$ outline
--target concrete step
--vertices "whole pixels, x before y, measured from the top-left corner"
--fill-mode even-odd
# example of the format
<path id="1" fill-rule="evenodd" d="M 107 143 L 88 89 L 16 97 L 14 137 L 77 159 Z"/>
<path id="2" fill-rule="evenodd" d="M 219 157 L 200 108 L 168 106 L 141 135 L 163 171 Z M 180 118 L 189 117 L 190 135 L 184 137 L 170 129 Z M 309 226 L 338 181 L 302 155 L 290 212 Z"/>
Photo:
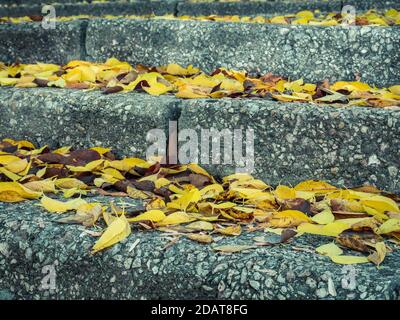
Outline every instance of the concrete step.
<path id="1" fill-rule="evenodd" d="M 41 61 L 63 64 L 72 59 L 103 61 L 112 56 L 134 64 L 161 65 L 171 63 L 186 65 L 192 64 L 208 72 L 218 67 L 224 67 L 264 73 L 271 72 L 295 79 L 302 78 L 306 81 L 315 82 L 327 79 L 331 81 L 346 80 L 354 80 L 358 74 L 363 81 L 372 85 L 387 86 L 400 83 L 400 51 L 400 29 L 396 27 L 380 27 L 362 26 L 344 27 L 340 26 L 326 27 L 303 25 L 285 25 L 217 22 L 207 21 L 159 20 L 137 19 L 93 19 L 88 21 L 80 20 L 58 23 L 56 29 L 43 29 L 40 23 L 0 24 L 0 62 L 14 62 L 17 58 L 26 63 Z"/>
<path id="2" fill-rule="evenodd" d="M 389 299 L 398 300 L 400 290 L 399 249 L 387 255 L 383 264 L 378 268 L 372 264 L 345 266 L 332 263 L 329 259 L 314 252 L 315 248 L 330 241 L 327 237 L 307 236 L 295 237 L 292 243 L 259 248 L 234 254 L 218 254 L 213 250 L 213 246 L 232 244 L 252 245 L 254 237 L 266 235 L 262 232 L 244 233 L 237 237 L 225 237 L 211 245 L 200 244 L 181 237 L 175 244 L 164 250 L 170 241 L 166 233 L 140 230 L 132 226 L 132 234 L 126 239 L 109 249 L 92 256 L 88 253 L 97 239 L 83 231 L 83 227 L 57 223 L 58 215 L 45 213 L 34 201 L 14 204 L 0 203 L 0 297 L 11 299 L 262 299 L 350 299 Z M 108 204 L 111 200 L 118 204 L 122 199 L 108 197 L 95 197 L 90 200 Z M 123 202 L 139 205 L 136 201 L 123 198 Z"/>
<path id="3" fill-rule="evenodd" d="M 329 1 L 325 0 L 319 0 L 307 1 L 303 0 L 257 1 L 225 2 L 214 1 L 196 2 L 184 0 L 161 0 L 110 1 L 99 3 L 84 2 L 76 0 L 70 0 L 65 2 L 52 4 L 56 10 L 57 16 L 65 16 L 81 14 L 103 15 L 104 14 L 151 14 L 202 15 L 244 15 L 248 16 L 282 14 L 294 13 L 303 10 L 319 10 L 323 12 L 327 12 L 336 11 L 340 12 L 345 5 L 351 5 L 358 12 L 374 9 L 399 8 L 399 2 L 395 0 L 333 0 Z M 51 4 L 42 0 L 27 1 L 9 0 L 3 0 L 0 4 L 0 15 L 5 16 L 19 16 L 41 14 L 41 9 L 44 4 Z"/>
<path id="4" fill-rule="evenodd" d="M 236 2 L 196 2 L 196 3 L 184 1 L 178 3 L 177 8 L 178 15 L 248 15 L 252 16 L 257 15 L 283 14 L 294 13 L 303 10 L 319 10 L 323 12 L 341 11 L 343 4 L 353 5 L 358 10 L 367 10 L 375 8 L 378 9 L 396 7 L 399 5 L 398 1 L 392 0 L 375 1 L 367 0 L 354 0 L 344 1 L 338 0 L 326 1 L 322 0 L 316 1 L 295 1 L 258 1 Z"/>
<path id="5" fill-rule="evenodd" d="M 163 96 L 158 99 L 146 94 L 123 94 L 103 95 L 99 91 L 87 92 L 76 90 L 61 90 L 48 88 L 15 90 L 10 88 L 0 88 L 0 134 L 2 138 L 8 136 L 29 138 L 39 145 L 47 144 L 53 147 L 64 145 L 70 145 L 86 147 L 90 145 L 102 145 L 111 147 L 122 154 L 134 154 L 144 158 L 147 146 L 146 137 L 149 130 L 156 128 L 168 132 L 169 120 L 177 119 L 178 109 L 177 100 L 171 96 Z"/>
<path id="6" fill-rule="evenodd" d="M 133 2 L 121 1 L 114 1 L 99 3 L 82 3 L 78 2 L 72 3 L 56 3 L 52 5 L 54 8 L 57 16 L 90 15 L 96 16 L 109 15 L 148 15 L 152 14 L 157 15 L 175 14 L 177 6 L 177 1 L 167 1 L 137 1 Z M 42 15 L 42 9 L 43 5 L 35 4 L 31 5 L 20 5 L 12 7 L 0 7 L 0 16 L 18 17 L 23 16 L 38 15 Z"/>
<path id="7" fill-rule="evenodd" d="M 242 129 L 239 147 L 243 149 L 242 155 L 246 156 L 245 146 L 248 140 L 245 130 L 254 129 L 254 167 L 235 156 L 231 165 L 222 162 L 218 165 L 198 157 L 198 162 L 213 174 L 220 177 L 234 172 L 238 168 L 253 168 L 253 174 L 272 185 L 285 184 L 294 184 L 307 179 L 321 179 L 337 185 L 351 187 L 367 183 L 392 192 L 400 193 L 400 161 L 398 155 L 400 144 L 400 112 L 395 110 L 359 107 L 341 108 L 295 103 L 284 103 L 262 99 L 207 99 L 184 100 L 166 95 L 157 97 L 138 93 L 104 95 L 97 91 L 87 92 L 62 89 L 37 89 L 1 88 L 0 93 L 0 138 L 28 139 L 40 145 L 48 144 L 53 147 L 65 145 L 88 147 L 96 145 L 111 147 L 122 154 L 145 157 L 147 148 L 153 144 L 145 139 L 150 129 L 161 129 L 171 144 L 182 146 L 184 139 L 179 143 L 169 133 L 169 121 L 177 121 L 179 132 L 185 129 L 194 129 L 198 139 L 195 148 L 201 152 L 201 130 L 213 128 L 218 130 L 227 129 L 233 134 L 235 129 Z M 226 142 L 221 140 L 221 154 L 227 153 Z"/>

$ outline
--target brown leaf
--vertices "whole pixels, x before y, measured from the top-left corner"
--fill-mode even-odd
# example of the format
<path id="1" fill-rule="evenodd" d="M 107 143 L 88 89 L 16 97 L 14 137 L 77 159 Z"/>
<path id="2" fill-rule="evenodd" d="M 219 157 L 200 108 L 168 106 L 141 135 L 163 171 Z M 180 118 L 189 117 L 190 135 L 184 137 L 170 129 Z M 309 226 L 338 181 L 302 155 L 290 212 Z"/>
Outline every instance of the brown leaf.
<path id="1" fill-rule="evenodd" d="M 38 157 L 36 158 L 45 163 L 52 164 L 59 164 L 63 163 L 64 156 L 60 154 L 50 153 L 46 153 L 38 156 Z"/>
<path id="2" fill-rule="evenodd" d="M 189 178 L 190 184 L 194 185 L 196 188 L 200 189 L 211 183 L 211 179 L 208 177 L 204 175 L 200 174 L 195 174 L 191 173 L 193 174 L 189 174 Z"/>
<path id="3" fill-rule="evenodd" d="M 33 83 L 37 84 L 40 87 L 47 87 L 47 85 L 49 81 L 44 79 L 39 79 L 37 78 L 33 80 Z"/>
<path id="4" fill-rule="evenodd" d="M 297 234 L 297 231 L 296 231 L 292 229 L 285 229 L 281 234 L 281 241 L 282 243 L 286 242 Z"/>
<path id="5" fill-rule="evenodd" d="M 43 16 L 41 15 L 30 15 L 29 17 L 32 21 L 39 22 L 43 20 Z"/>
<path id="6" fill-rule="evenodd" d="M 114 86 L 112 87 L 106 87 L 102 89 L 102 93 L 105 94 L 109 94 L 116 93 L 122 91 L 123 91 L 123 87 L 121 86 Z"/>
<path id="7" fill-rule="evenodd" d="M 311 215 L 311 206 L 309 202 L 309 201 L 306 200 L 301 198 L 297 198 L 293 199 L 287 199 L 283 201 L 282 206 L 283 210 L 297 210 L 302 212 L 308 215 Z"/>
<path id="8" fill-rule="evenodd" d="M 370 232 L 363 232 L 363 233 L 351 231 L 343 231 L 336 239 L 336 241 L 341 245 L 348 248 L 362 252 L 370 252 L 371 248 L 366 244 L 368 243 L 375 242 L 377 238 L 378 237 L 374 234 Z"/>
<path id="9" fill-rule="evenodd" d="M 73 160 L 73 162 L 83 163 L 83 165 L 85 165 L 90 162 L 101 159 L 101 157 L 99 153 L 98 152 L 94 150 L 83 149 L 81 150 L 76 150 L 71 152 L 69 156 L 69 158 Z M 74 165 L 73 163 L 69 163 L 67 164 Z"/>

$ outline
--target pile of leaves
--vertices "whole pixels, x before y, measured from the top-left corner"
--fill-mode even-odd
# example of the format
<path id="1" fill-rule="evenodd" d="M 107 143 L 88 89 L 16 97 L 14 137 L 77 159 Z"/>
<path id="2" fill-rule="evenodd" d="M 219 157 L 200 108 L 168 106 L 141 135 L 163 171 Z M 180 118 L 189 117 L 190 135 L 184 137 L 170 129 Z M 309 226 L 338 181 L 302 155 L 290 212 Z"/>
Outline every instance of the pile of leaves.
<path id="1" fill-rule="evenodd" d="M 116 159 L 110 149 L 100 147 L 78 150 L 64 147 L 51 151 L 47 146 L 37 149 L 31 142 L 6 139 L 0 143 L 0 202 L 16 202 L 32 199 L 40 199 L 41 207 L 54 214 L 60 214 L 60 223 L 78 223 L 88 227 L 106 228 L 99 234 L 92 231 L 91 235 L 99 237 L 93 248 L 94 253 L 111 246 L 129 236 L 133 227 L 143 230 L 154 229 L 203 243 L 212 243 L 217 236 L 237 236 L 244 232 L 263 230 L 272 236 L 254 238 L 254 245 L 244 246 L 218 246 L 213 249 L 224 252 L 234 252 L 289 242 L 295 235 L 312 234 L 333 238 L 337 244 L 332 241 L 315 249 L 319 253 L 327 256 L 333 261 L 341 264 L 372 262 L 378 265 L 384 260 L 386 253 L 392 250 L 387 243 L 391 242 L 395 246 L 400 245 L 400 212 L 398 204 L 400 197 L 383 192 L 371 186 L 365 186 L 352 189 L 340 189 L 323 181 L 311 180 L 302 182 L 293 187 L 280 185 L 274 188 L 247 174 L 233 174 L 218 181 L 196 164 L 176 165 L 163 165 L 156 159 L 147 161 L 137 158 Z M 106 205 L 96 202 L 86 202 L 92 194 L 126 197 L 141 199 L 145 202 L 145 208 L 132 210 L 119 207 L 113 203 Z M 368 255 L 343 255 L 343 250 L 337 245 L 362 252 Z M 55 195 L 62 195 L 67 201 L 56 200 Z"/>
<path id="2" fill-rule="evenodd" d="M 109 19 L 153 19 L 176 20 L 193 20 L 208 21 L 227 22 L 283 24 L 301 24 L 321 26 L 335 26 L 343 24 L 382 26 L 392 26 L 400 24 L 400 12 L 395 9 L 386 10 L 385 12 L 372 9 L 362 13 L 358 13 L 354 17 L 350 14 L 336 12 L 328 13 L 322 13 L 318 10 L 313 11 L 305 10 L 296 13 L 271 17 L 257 16 L 255 17 L 235 15 L 231 16 L 220 16 L 216 15 L 204 16 L 182 16 L 166 15 L 162 16 L 146 15 L 142 16 L 128 15 L 121 15 L 117 16 L 109 15 L 105 15 L 100 18 Z M 42 21 L 43 17 L 35 15 L 36 16 L 12 17 L 4 17 L 0 18 L 0 23 L 13 23 L 36 22 Z M 58 17 L 54 20 L 62 22 L 80 19 L 91 19 L 98 18 L 98 16 L 86 15 L 75 15 L 77 16 Z"/>
<path id="3" fill-rule="evenodd" d="M 100 89 L 106 94 L 120 92 L 143 91 L 155 96 L 174 92 L 176 97 L 183 98 L 268 98 L 286 102 L 302 102 L 337 105 L 342 106 L 400 107 L 400 85 L 395 85 L 388 88 L 378 88 L 359 81 L 341 81 L 331 84 L 326 80 L 316 84 L 304 83 L 303 79 L 292 81 L 286 78 L 270 73 L 263 75 L 218 68 L 209 75 L 190 65 L 184 68 L 177 64 L 171 64 L 159 67 L 149 67 L 141 65 L 133 67 L 128 62 L 122 62 L 115 58 L 110 58 L 104 63 L 98 63 L 83 61 L 71 61 L 64 66 L 43 63 L 29 64 L 16 63 L 11 65 L 0 64 L 0 85 L 24 88 L 41 87 L 52 87 L 78 89 Z"/>

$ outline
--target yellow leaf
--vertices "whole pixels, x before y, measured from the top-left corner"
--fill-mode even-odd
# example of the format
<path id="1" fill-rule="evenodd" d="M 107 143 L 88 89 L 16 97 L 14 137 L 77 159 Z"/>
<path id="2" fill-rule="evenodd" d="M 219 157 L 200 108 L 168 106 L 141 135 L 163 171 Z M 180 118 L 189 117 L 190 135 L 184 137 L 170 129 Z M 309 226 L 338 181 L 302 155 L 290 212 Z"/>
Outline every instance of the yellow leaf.
<path id="1" fill-rule="evenodd" d="M 348 224 L 337 221 L 323 225 L 317 225 L 308 223 L 304 223 L 300 224 L 297 228 L 297 231 L 300 232 L 320 235 L 327 236 L 331 236 L 335 237 L 345 230 L 350 228 Z"/>
<path id="2" fill-rule="evenodd" d="M 224 177 L 223 180 L 224 183 L 234 181 L 238 181 L 242 182 L 251 180 L 255 179 L 252 176 L 246 173 L 237 173 L 235 174 L 234 174 L 227 176 Z"/>
<path id="3" fill-rule="evenodd" d="M 310 19 L 312 19 L 314 16 L 313 12 L 312 12 L 308 10 L 304 10 L 302 11 L 301 11 L 297 13 L 296 12 L 296 17 Z"/>
<path id="4" fill-rule="evenodd" d="M 393 86 L 392 86 L 388 88 L 390 92 L 396 95 L 400 95 L 400 85 L 395 85 Z"/>
<path id="5" fill-rule="evenodd" d="M 8 170 L 4 167 L 0 167 L 0 173 L 1 173 L 11 180 L 15 182 L 16 181 L 20 180 L 21 178 L 22 177 Z"/>
<path id="6" fill-rule="evenodd" d="M 399 208 L 396 203 L 396 202 L 391 199 L 390 198 L 378 195 L 373 195 L 373 196 L 366 198 L 364 198 L 360 200 L 362 204 L 372 208 L 376 210 L 381 213 L 388 211 L 396 212 L 400 212 Z"/>
<path id="7" fill-rule="evenodd" d="M 127 193 L 130 198 L 137 199 L 146 199 L 150 197 L 145 193 L 142 191 L 130 186 L 128 186 L 127 189 Z"/>
<path id="8" fill-rule="evenodd" d="M 15 162 L 21 160 L 19 157 L 11 155 L 0 155 L 0 164 L 3 165 L 7 165 L 13 162 Z"/>
<path id="9" fill-rule="evenodd" d="M 201 92 L 194 92 L 192 88 L 188 85 L 184 84 L 185 85 L 180 85 L 176 94 L 175 95 L 176 97 L 184 99 L 195 99 L 208 98 L 208 94 Z"/>
<path id="10" fill-rule="evenodd" d="M 165 208 L 166 206 L 165 201 L 161 199 L 156 197 L 157 198 L 153 198 L 146 206 L 146 210 L 161 209 Z"/>
<path id="11" fill-rule="evenodd" d="M 184 193 L 180 197 L 173 201 L 168 203 L 166 207 L 179 210 L 186 210 L 191 203 L 197 203 L 201 198 L 201 194 L 197 188 L 194 188 L 194 189 Z"/>
<path id="12" fill-rule="evenodd" d="M 332 213 L 331 209 L 328 208 L 310 218 L 313 219 L 311 220 L 319 224 L 324 225 L 329 224 L 327 223 L 332 223 L 335 219 L 334 215 Z"/>
<path id="13" fill-rule="evenodd" d="M 379 266 L 383 261 L 385 257 L 387 252 L 387 248 L 384 242 L 379 242 L 373 245 L 375 251 L 372 253 L 367 257 L 369 261 L 373 262 L 375 265 Z"/>
<path id="14" fill-rule="evenodd" d="M 80 206 L 87 203 L 84 200 L 79 198 L 64 202 L 53 199 L 46 196 L 41 197 L 41 204 L 47 211 L 55 213 L 63 213 L 70 210 L 75 210 Z"/>
<path id="15" fill-rule="evenodd" d="M 155 188 L 158 189 L 165 186 L 169 185 L 171 182 L 171 181 L 165 178 L 160 178 L 155 181 Z"/>
<path id="16" fill-rule="evenodd" d="M 335 243 L 332 242 L 318 247 L 316 249 L 317 252 L 323 255 L 330 256 L 337 256 L 342 254 L 343 252 L 343 250 L 338 247 Z"/>
<path id="17" fill-rule="evenodd" d="M 192 64 L 191 66 L 190 64 L 186 69 L 182 67 L 177 64 L 168 64 L 166 68 L 166 72 L 173 75 L 180 75 L 182 76 L 193 75 L 199 72 L 200 70 L 197 68 L 193 68 Z"/>
<path id="18" fill-rule="evenodd" d="M 63 193 L 64 198 L 70 198 L 78 194 L 81 195 L 86 195 L 87 193 L 88 192 L 79 188 L 72 188 L 70 189 L 65 189 Z"/>
<path id="19" fill-rule="evenodd" d="M 36 176 L 39 178 L 42 178 L 45 174 L 47 170 L 47 168 L 45 167 L 41 169 L 36 172 Z"/>
<path id="20" fill-rule="evenodd" d="M 190 234 L 186 234 L 185 236 L 190 239 L 196 241 L 203 243 L 209 243 L 213 242 L 213 238 L 209 235 L 204 234 L 200 234 L 188 233 Z"/>
<path id="21" fill-rule="evenodd" d="M 186 213 L 182 211 L 177 211 L 179 212 L 175 212 L 167 216 L 162 220 L 158 223 L 158 226 L 162 226 L 180 224 L 185 223 L 193 221 L 193 218 L 191 217 Z"/>
<path id="22" fill-rule="evenodd" d="M 120 180 L 124 180 L 125 178 L 119 171 L 113 168 L 107 168 L 102 171 L 102 172 L 107 175 L 111 176 L 116 179 Z"/>
<path id="23" fill-rule="evenodd" d="M 351 92 L 354 91 L 367 91 L 371 90 L 371 88 L 368 84 L 359 82 L 357 81 L 351 82 L 339 81 L 330 86 L 330 89 L 334 91 L 342 90 L 346 90 Z"/>
<path id="24" fill-rule="evenodd" d="M 246 250 L 253 249 L 257 248 L 257 246 L 241 245 L 221 245 L 223 246 L 214 247 L 213 249 L 216 251 L 224 252 L 229 253 L 234 253 Z"/>
<path id="25" fill-rule="evenodd" d="M 288 199 L 292 199 L 296 198 L 296 190 L 292 188 L 283 185 L 279 185 L 275 190 L 275 192 L 274 192 L 276 197 L 283 200 Z"/>
<path id="26" fill-rule="evenodd" d="M 386 221 L 378 228 L 378 234 L 385 234 L 393 232 L 399 232 L 400 230 L 400 219 L 390 219 Z"/>
<path id="27" fill-rule="evenodd" d="M 25 159 L 19 159 L 19 160 L 8 163 L 5 167 L 7 170 L 16 174 L 20 173 L 25 170 L 25 169 L 28 165 L 28 161 Z"/>
<path id="28" fill-rule="evenodd" d="M 213 225 L 209 222 L 205 221 L 196 221 L 191 223 L 187 225 L 186 224 L 186 228 L 195 230 L 199 230 L 210 231 L 214 229 Z"/>
<path id="29" fill-rule="evenodd" d="M 24 184 L 24 187 L 30 190 L 37 192 L 48 192 L 52 193 L 56 192 L 55 187 L 54 181 L 47 179 L 48 180 L 44 180 L 34 181 L 28 182 Z"/>
<path id="30" fill-rule="evenodd" d="M 16 84 L 17 83 L 19 79 L 17 78 L 0 78 L 0 85 L 3 86 L 11 86 Z"/>
<path id="31" fill-rule="evenodd" d="M 70 171 L 75 172 L 92 172 L 104 163 L 104 160 L 100 159 L 99 160 L 95 160 L 90 162 L 84 166 L 67 166 Z"/>
<path id="32" fill-rule="evenodd" d="M 93 147 L 89 149 L 92 150 L 93 150 L 97 152 L 101 155 L 103 155 L 111 151 L 111 148 L 97 147 Z"/>
<path id="33" fill-rule="evenodd" d="M 146 168 L 150 166 L 150 165 L 147 161 L 137 158 L 125 158 L 121 160 L 110 161 L 109 166 L 114 168 L 120 171 L 128 171 L 132 169 L 136 166 L 143 167 L 141 168 Z"/>
<path id="34" fill-rule="evenodd" d="M 274 215 L 274 218 L 292 218 L 301 222 L 311 222 L 311 220 L 307 215 L 300 211 L 296 210 L 285 210 L 280 212 L 279 212 Z"/>
<path id="35" fill-rule="evenodd" d="M 5 202 L 17 202 L 22 201 L 26 199 L 35 199 L 40 197 L 42 193 L 31 191 L 31 190 L 16 182 L 0 182 L 0 201 Z"/>
<path id="36" fill-rule="evenodd" d="M 302 182 L 301 182 L 293 188 L 297 191 L 314 191 L 319 193 L 323 193 L 335 191 L 336 189 L 337 188 L 325 182 L 317 180 L 307 180 Z"/>
<path id="37" fill-rule="evenodd" d="M 92 254 L 111 246 L 119 242 L 129 236 L 131 232 L 131 228 L 129 223 L 124 215 L 121 216 L 113 220 L 99 239 L 95 244 L 92 249 Z"/>
<path id="38" fill-rule="evenodd" d="M 224 191 L 223 187 L 219 184 L 212 184 L 205 187 L 200 190 L 201 198 L 204 199 L 210 198 L 214 198 L 220 194 Z"/>
<path id="39" fill-rule="evenodd" d="M 277 24 L 287 24 L 287 22 L 284 16 L 275 16 L 270 19 L 270 23 Z"/>
<path id="40" fill-rule="evenodd" d="M 63 189 L 70 189 L 74 188 L 85 189 L 89 189 L 89 187 L 83 182 L 75 178 L 60 178 L 62 179 L 58 179 L 54 182 L 57 187 Z"/>
<path id="41" fill-rule="evenodd" d="M 163 211 L 159 210 L 150 210 L 146 212 L 144 212 L 144 213 L 132 218 L 130 218 L 126 219 L 130 222 L 135 222 L 148 220 L 154 222 L 159 222 L 166 218 L 166 217 Z"/>
<path id="42" fill-rule="evenodd" d="M 97 221 L 102 212 L 102 208 L 100 204 L 98 203 L 88 203 L 80 206 L 77 210 L 76 214 L 72 216 L 70 216 L 57 220 L 58 222 L 67 223 L 80 223 L 84 225 L 85 226 L 93 226 Z"/>
<path id="43" fill-rule="evenodd" d="M 335 256 L 330 256 L 331 260 L 336 263 L 341 264 L 351 264 L 368 263 L 369 261 L 367 257 L 359 256 L 352 256 L 342 255 L 339 255 Z"/>
<path id="44" fill-rule="evenodd" d="M 236 226 L 231 226 L 224 228 L 215 228 L 215 231 L 222 234 L 232 236 L 239 236 L 241 233 L 241 226 L 239 225 L 234 225 Z"/>
<path id="45" fill-rule="evenodd" d="M 69 153 L 71 148 L 71 146 L 64 146 L 66 147 L 62 147 L 57 149 L 52 152 L 52 153 L 57 154 L 65 155 Z"/>

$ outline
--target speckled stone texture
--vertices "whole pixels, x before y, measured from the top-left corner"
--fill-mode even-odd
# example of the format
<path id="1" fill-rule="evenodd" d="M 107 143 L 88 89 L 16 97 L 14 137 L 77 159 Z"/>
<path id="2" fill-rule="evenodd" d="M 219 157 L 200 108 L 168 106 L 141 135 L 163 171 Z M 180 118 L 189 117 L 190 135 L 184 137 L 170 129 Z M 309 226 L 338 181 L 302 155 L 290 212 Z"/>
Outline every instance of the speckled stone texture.
<path id="1" fill-rule="evenodd" d="M 0 93 L 0 138 L 30 139 L 39 145 L 48 144 L 56 148 L 63 145 L 84 146 L 104 145 L 126 155 L 145 156 L 145 150 L 152 144 L 146 141 L 147 130 L 157 128 L 162 129 L 168 137 L 168 121 L 178 121 L 179 130 L 195 128 L 235 129 L 253 128 L 255 135 L 255 158 L 254 175 L 273 185 L 284 183 L 294 184 L 305 179 L 319 178 L 335 184 L 348 187 L 369 183 L 391 192 L 400 192 L 400 159 L 397 154 L 400 147 L 400 111 L 354 107 L 348 109 L 295 103 L 287 103 L 258 99 L 183 100 L 167 95 L 158 97 L 137 93 L 102 95 L 99 91 L 87 92 L 58 89 L 29 89 L 1 88 Z M 203 165 L 213 174 L 221 176 L 233 173 L 238 163 L 232 165 Z"/>
<path id="2" fill-rule="evenodd" d="M 263 73 L 269 71 L 295 79 L 302 78 L 306 81 L 319 81 L 326 78 L 332 81 L 341 80 L 355 80 L 355 74 L 359 74 L 364 82 L 381 86 L 400 83 L 400 50 L 400 33 L 398 28 L 344 27 L 324 27 L 297 25 L 288 26 L 265 24 L 235 23 L 226 23 L 203 21 L 127 20 L 123 19 L 113 20 L 96 19 L 89 22 L 87 32 L 86 50 L 89 59 L 100 61 L 112 56 L 134 63 L 157 65 L 171 63 L 192 64 L 209 72 L 220 66 L 237 69 L 256 70 Z"/>
<path id="3" fill-rule="evenodd" d="M 148 130 L 158 128 L 168 133 L 168 120 L 177 118 L 177 105 L 174 98 L 166 96 L 159 100 L 147 94 L 124 94 L 102 95 L 100 91 L 90 92 L 46 88 L 36 89 L 7 89 L 1 88 L 0 93 L 0 138 L 11 137 L 17 139 L 27 138 L 39 145 L 47 144 L 53 147 L 64 145 L 73 145 L 77 147 L 91 147 L 97 145 L 111 147 L 122 154 L 145 157 L 145 152 L 150 143 L 145 142 Z"/>
<path id="4" fill-rule="evenodd" d="M 32 201 L 15 204 L 0 203 L 0 290 L 1 299 L 233 299 L 400 299 L 400 272 L 398 268 L 400 257 L 398 250 L 388 255 L 379 269 L 372 264 L 345 266 L 332 263 L 329 258 L 318 255 L 314 250 L 317 246 L 330 242 L 330 238 L 304 235 L 287 244 L 259 248 L 234 254 L 220 254 L 211 249 L 215 246 L 229 244 L 254 245 L 253 237 L 271 234 L 261 232 L 245 233 L 238 237 L 214 237 L 217 241 L 210 245 L 200 244 L 182 237 L 175 244 L 164 250 L 170 240 L 166 233 L 139 230 L 133 226 L 132 234 L 121 243 L 95 255 L 89 255 L 96 238 L 85 233 L 83 226 L 60 224 L 56 222 L 60 215 L 46 213 Z M 138 204 L 134 200 L 98 197 L 89 200 L 107 203 L 111 201 Z M 50 282 L 49 275 L 54 275 L 54 282 Z M 55 289 L 48 289 L 53 283 Z M 133 246 L 137 239 L 139 244 Z"/>
<path id="5" fill-rule="evenodd" d="M 84 48 L 81 46 L 83 33 L 82 30 L 85 24 L 80 21 L 74 21 L 65 23 L 57 23 L 55 29 L 44 29 L 40 23 L 8 24 L 0 24 L 0 61 L 4 62 L 13 63 L 18 59 L 25 63 L 47 62 L 48 63 L 66 63 L 71 60 L 80 59 L 82 56 Z"/>
<path id="6" fill-rule="evenodd" d="M 178 3 L 177 11 L 179 15 L 232 15 L 253 16 L 262 15 L 266 16 L 278 14 L 284 14 L 295 13 L 304 10 L 319 10 L 323 12 L 341 11 L 341 1 L 336 0 L 328 1 L 274 1 L 240 2 L 200 2 L 196 3 L 186 2 L 182 2 Z"/>
<path id="7" fill-rule="evenodd" d="M 273 185 L 281 183 L 294 184 L 307 179 L 322 179 L 338 185 L 350 187 L 368 183 L 393 192 L 400 192 L 400 160 L 398 151 L 400 147 L 400 111 L 356 107 L 350 108 L 341 108 L 293 103 L 283 103 L 265 100 L 187 100 L 182 102 L 179 128 L 196 128 L 199 135 L 201 129 L 211 128 L 232 130 L 253 128 L 255 135 L 254 142 L 255 158 L 254 175 Z M 203 166 L 215 175 L 222 176 L 233 173 L 236 165 L 209 165 Z"/>
<path id="8" fill-rule="evenodd" d="M 152 1 L 124 2 L 109 2 L 88 4 L 80 3 L 61 3 L 53 5 L 56 11 L 56 16 L 66 16 L 86 14 L 95 16 L 110 15 L 147 15 L 152 14 L 156 15 L 175 14 L 177 3 L 163 0 L 164 1 Z M 0 8 L 0 16 L 12 16 L 14 17 L 30 15 L 41 15 L 42 5 L 23 5 L 25 6 L 7 7 Z"/>
<path id="9" fill-rule="evenodd" d="M 399 9 L 400 7 L 400 2 L 397 0 L 343 0 L 342 2 L 342 6 L 351 5 L 356 9 L 356 12 L 365 11 L 371 9 L 387 9 L 392 8 Z"/>
<path id="10" fill-rule="evenodd" d="M 358 74 L 364 82 L 379 86 L 386 86 L 400 83 L 400 35 L 399 28 L 361 27 L 325 27 L 297 25 L 288 26 L 265 24 L 235 23 L 225 23 L 205 21 L 147 20 L 134 20 L 120 19 L 115 20 L 95 19 L 88 21 L 78 21 L 57 23 L 55 30 L 44 30 L 39 22 L 16 25 L 0 24 L 0 61 L 13 62 L 18 58 L 25 63 L 41 61 L 63 63 L 75 59 L 103 61 L 112 56 L 137 64 L 159 65 L 169 63 L 192 64 L 210 72 L 219 66 L 250 71 L 272 72 L 294 79 L 302 78 L 306 81 L 320 81 L 326 78 L 331 81 L 342 80 L 354 80 Z"/>

